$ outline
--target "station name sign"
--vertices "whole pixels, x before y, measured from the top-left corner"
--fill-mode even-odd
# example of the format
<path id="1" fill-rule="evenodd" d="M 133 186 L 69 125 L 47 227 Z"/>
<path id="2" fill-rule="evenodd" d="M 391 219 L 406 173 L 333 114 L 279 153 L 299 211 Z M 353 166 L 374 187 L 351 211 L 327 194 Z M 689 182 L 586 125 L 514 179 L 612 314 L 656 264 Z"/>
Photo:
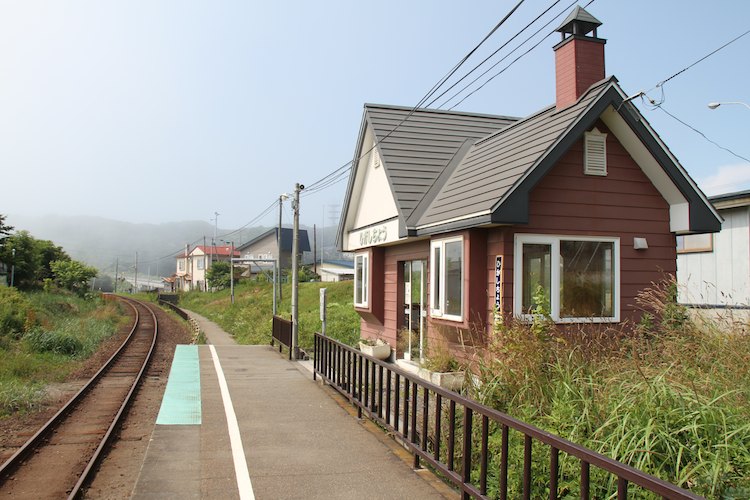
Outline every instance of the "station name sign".
<path id="1" fill-rule="evenodd" d="M 379 243 L 383 243 L 387 241 L 388 233 L 386 224 L 381 226 L 375 227 L 363 230 L 359 234 L 359 243 L 362 247 L 375 245 Z"/>

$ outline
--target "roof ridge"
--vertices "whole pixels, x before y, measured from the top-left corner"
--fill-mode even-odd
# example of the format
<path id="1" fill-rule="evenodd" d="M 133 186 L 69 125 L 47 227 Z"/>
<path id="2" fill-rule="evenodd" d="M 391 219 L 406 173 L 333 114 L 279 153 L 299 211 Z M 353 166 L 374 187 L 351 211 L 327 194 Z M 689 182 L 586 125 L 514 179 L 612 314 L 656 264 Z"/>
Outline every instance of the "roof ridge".
<path id="1" fill-rule="evenodd" d="M 406 106 L 371 103 L 364 103 L 364 109 L 371 109 L 375 108 L 382 109 L 387 109 L 403 111 L 412 111 L 422 113 L 429 113 L 453 115 L 466 117 L 466 116 L 507 120 L 519 120 L 521 117 L 514 116 L 460 111 L 444 110 L 433 108 L 417 108 Z"/>

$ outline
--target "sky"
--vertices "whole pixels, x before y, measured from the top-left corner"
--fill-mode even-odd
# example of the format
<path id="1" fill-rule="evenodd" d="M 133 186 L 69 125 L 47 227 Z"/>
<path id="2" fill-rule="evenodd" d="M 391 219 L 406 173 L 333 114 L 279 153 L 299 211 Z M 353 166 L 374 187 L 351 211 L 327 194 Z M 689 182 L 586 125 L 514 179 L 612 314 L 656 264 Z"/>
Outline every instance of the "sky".
<path id="1" fill-rule="evenodd" d="M 141 224 L 218 218 L 219 228 L 234 229 L 249 223 L 273 225 L 279 214 L 272 206 L 280 194 L 292 192 L 296 182 L 310 186 L 352 160 L 365 102 L 413 106 L 505 16 L 518 1 L 380 0 L 376 2 L 288 0 L 284 2 L 160 0 L 0 1 L 0 213 L 30 215 L 93 215 Z M 643 91 L 663 107 L 655 108 L 639 97 L 633 101 L 707 195 L 750 189 L 750 163 L 720 148 L 665 113 L 663 109 L 736 154 L 750 159 L 750 107 L 729 104 L 710 111 L 707 102 L 750 101 L 750 34 L 743 37 L 657 88 L 657 84 L 750 29 L 750 1 L 717 0 L 709 4 L 691 0 L 595 0 L 586 9 L 603 23 L 597 34 L 606 40 L 606 74 L 616 76 L 628 96 Z M 560 38 L 556 32 L 455 108 L 460 111 L 525 116 L 554 102 L 554 45 Z M 462 76 L 555 2 L 551 0 L 526 0 L 457 73 Z M 346 176 L 327 189 L 304 193 L 300 203 L 302 224 L 332 225 L 343 202 Z M 473 90 L 554 29 L 572 9 L 572 2 L 563 0 L 468 79 L 505 55 L 548 21 L 553 22 L 461 95 Z M 289 203 L 284 208 L 284 223 L 291 223 Z"/>

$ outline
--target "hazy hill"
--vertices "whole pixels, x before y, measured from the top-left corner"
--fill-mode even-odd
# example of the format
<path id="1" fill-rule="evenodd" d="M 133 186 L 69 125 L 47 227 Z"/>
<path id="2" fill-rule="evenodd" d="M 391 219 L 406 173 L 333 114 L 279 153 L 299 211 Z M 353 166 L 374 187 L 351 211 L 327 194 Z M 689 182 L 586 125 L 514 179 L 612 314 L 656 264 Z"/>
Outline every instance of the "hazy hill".
<path id="1" fill-rule="evenodd" d="M 175 254 L 183 250 L 187 243 L 203 244 L 204 235 L 209 245 L 214 232 L 213 224 L 202 221 L 188 221 L 157 224 L 138 224 L 91 216 L 28 216 L 9 214 L 6 222 L 19 230 L 28 230 L 35 238 L 53 241 L 57 245 L 62 246 L 73 258 L 87 263 L 105 272 L 114 274 L 115 262 L 118 257 L 120 271 L 134 268 L 135 252 L 138 252 L 139 272 L 168 276 L 175 272 Z M 326 249 L 326 257 L 337 258 L 337 254 L 332 254 L 336 231 L 335 227 L 326 227 L 323 236 L 318 229 L 318 254 L 322 246 Z M 226 237 L 239 245 L 267 231 L 270 227 L 251 227 Z M 306 228 L 309 233 L 311 248 L 313 245 L 313 228 Z M 232 230 L 219 228 L 218 237 Z"/>

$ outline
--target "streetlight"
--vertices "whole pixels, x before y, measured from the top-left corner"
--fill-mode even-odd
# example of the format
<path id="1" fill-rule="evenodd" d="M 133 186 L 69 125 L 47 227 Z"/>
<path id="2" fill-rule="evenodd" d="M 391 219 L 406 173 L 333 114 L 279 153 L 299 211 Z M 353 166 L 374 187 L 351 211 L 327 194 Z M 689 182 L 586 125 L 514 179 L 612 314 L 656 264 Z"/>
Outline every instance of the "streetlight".
<path id="1" fill-rule="evenodd" d="M 738 101 L 732 101 L 728 102 L 714 102 L 708 103 L 707 107 L 713 110 L 717 108 L 722 105 L 728 105 L 733 104 L 738 105 L 742 105 L 750 109 L 750 105 L 744 102 Z"/>

